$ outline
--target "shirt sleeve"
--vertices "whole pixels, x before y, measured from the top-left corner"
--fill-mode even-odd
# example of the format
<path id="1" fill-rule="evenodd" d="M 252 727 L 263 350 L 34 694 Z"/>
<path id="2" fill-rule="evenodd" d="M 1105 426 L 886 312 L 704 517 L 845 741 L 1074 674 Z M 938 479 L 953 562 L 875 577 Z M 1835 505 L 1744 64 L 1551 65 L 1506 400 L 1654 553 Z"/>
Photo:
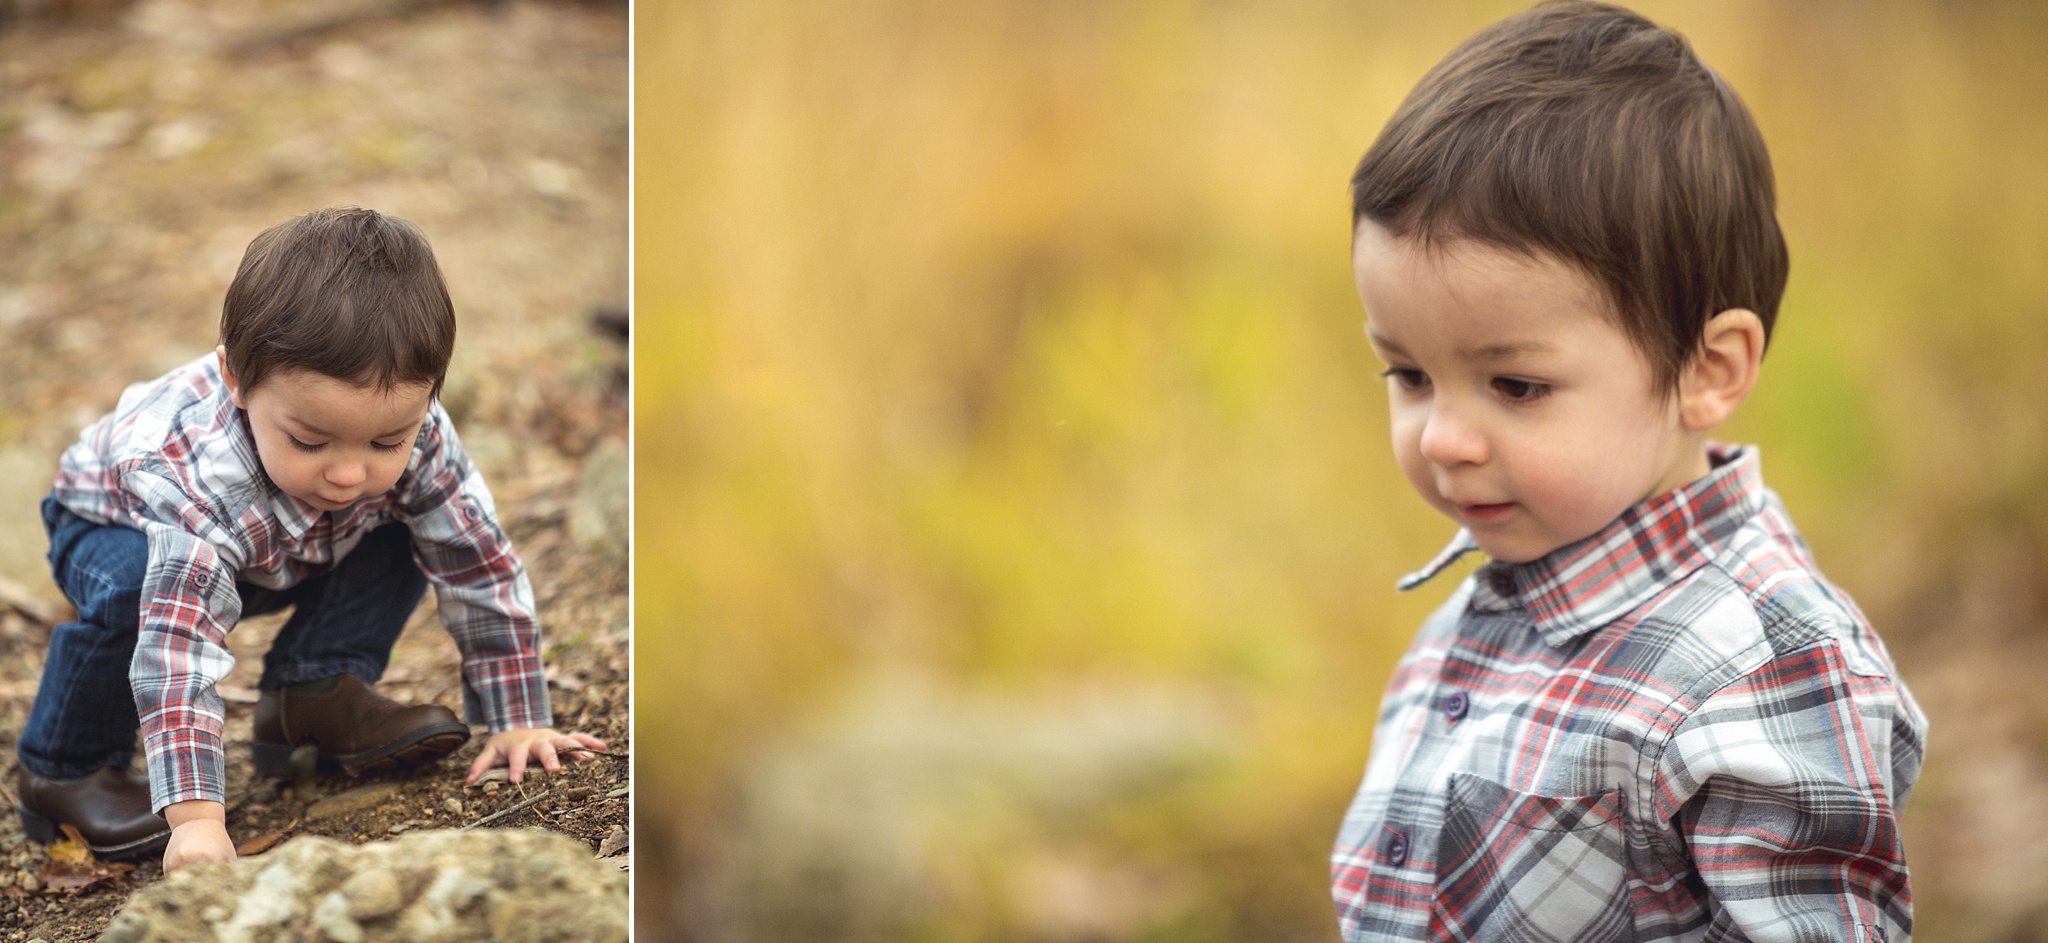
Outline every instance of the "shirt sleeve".
<path id="1" fill-rule="evenodd" d="M 1825 638 L 1794 651 L 1779 654 L 1716 691 L 1680 726 L 1657 766 L 1658 814 L 1710 893 L 1709 923 L 1733 939 L 1760 941 L 1841 941 L 1902 943 L 1911 936 L 1911 902 L 1908 872 L 1898 827 L 1898 809 L 1919 763 L 1918 729 L 1911 721 L 1913 708 L 1889 676 L 1872 677 L 1851 672 L 1837 643 Z"/>
<path id="2" fill-rule="evenodd" d="M 148 542 L 149 559 L 141 591 L 140 628 L 130 668 L 130 685 L 138 712 L 154 810 L 191 798 L 224 802 L 224 708 L 215 687 L 234 667 L 235 659 L 225 644 L 225 634 L 239 619 L 242 604 L 235 583 L 236 565 L 194 529 L 147 519 L 141 524 Z M 207 531 L 212 523 L 188 503 L 182 522 Z"/>
<path id="3" fill-rule="evenodd" d="M 444 410 L 436 402 L 420 437 L 419 460 L 399 506 L 413 535 L 415 558 L 434 586 L 441 620 L 461 652 L 466 721 L 487 725 L 492 732 L 553 725 L 540 654 L 540 635 L 532 589 L 525 570 L 497 519 L 494 503 L 484 480 L 465 453 Z"/>

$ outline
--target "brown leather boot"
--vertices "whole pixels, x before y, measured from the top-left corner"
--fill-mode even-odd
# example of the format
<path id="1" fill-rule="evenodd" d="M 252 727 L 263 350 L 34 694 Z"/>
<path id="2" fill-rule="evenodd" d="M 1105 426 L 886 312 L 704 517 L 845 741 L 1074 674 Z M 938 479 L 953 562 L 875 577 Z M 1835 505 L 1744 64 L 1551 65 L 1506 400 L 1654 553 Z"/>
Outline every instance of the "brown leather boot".
<path id="1" fill-rule="evenodd" d="M 296 745 L 317 744 L 321 766 L 359 774 L 401 769 L 433 762 L 461 747 L 469 739 L 470 731 L 450 709 L 435 704 L 407 705 L 380 696 L 352 673 L 343 673 L 332 692 L 317 694 L 292 693 L 287 690 L 262 691 L 253 722 L 255 772 L 269 777 L 291 773 L 290 757 Z"/>
<path id="2" fill-rule="evenodd" d="M 100 767 L 76 784 L 67 785 L 43 778 L 17 766 L 13 781 L 24 832 L 34 841 L 46 843 L 63 838 L 59 824 L 69 824 L 76 828 L 94 855 L 111 860 L 133 860 L 161 852 L 171 835 L 166 820 L 152 812 L 150 791 L 145 779 L 124 768 Z"/>

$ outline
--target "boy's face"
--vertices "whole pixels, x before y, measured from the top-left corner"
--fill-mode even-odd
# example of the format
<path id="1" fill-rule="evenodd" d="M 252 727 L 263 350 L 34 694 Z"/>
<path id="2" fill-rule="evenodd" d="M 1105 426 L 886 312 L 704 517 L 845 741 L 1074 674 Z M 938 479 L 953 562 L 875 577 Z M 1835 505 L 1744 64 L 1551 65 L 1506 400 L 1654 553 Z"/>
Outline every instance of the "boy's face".
<path id="1" fill-rule="evenodd" d="M 1469 530 L 1484 553 L 1504 562 L 1527 562 L 1598 531 L 1631 505 L 1707 474 L 1702 435 L 1681 422 L 1679 402 L 1657 391 L 1649 362 L 1608 315 L 1606 296 L 1580 271 L 1548 257 L 1531 258 L 1471 241 L 1445 243 L 1428 252 L 1366 220 L 1354 238 L 1354 275 L 1369 318 L 1367 330 L 1377 355 L 1386 362 L 1394 451 L 1411 484 L 1431 505 Z"/>
<path id="2" fill-rule="evenodd" d="M 385 392 L 306 370 L 286 370 L 272 373 L 254 390 L 243 390 L 227 368 L 223 352 L 220 367 L 234 403 L 246 412 L 263 469 L 277 487 L 322 511 L 334 511 L 392 489 L 408 463 L 412 447 L 430 405 L 432 386 L 424 383 L 402 385 Z"/>

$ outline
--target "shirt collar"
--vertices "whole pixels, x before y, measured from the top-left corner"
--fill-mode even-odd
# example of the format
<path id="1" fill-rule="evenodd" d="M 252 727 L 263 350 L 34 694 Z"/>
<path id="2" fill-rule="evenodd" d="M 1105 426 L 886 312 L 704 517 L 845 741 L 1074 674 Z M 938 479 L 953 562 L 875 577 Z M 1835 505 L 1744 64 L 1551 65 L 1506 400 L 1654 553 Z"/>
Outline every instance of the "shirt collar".
<path id="1" fill-rule="evenodd" d="M 268 504 L 284 532 L 293 540 L 301 540 L 324 512 L 303 501 L 270 485 L 266 490 Z"/>
<path id="2" fill-rule="evenodd" d="M 246 411 L 234 404 L 209 357 L 209 363 L 205 368 L 216 385 L 219 402 L 217 424 L 230 437 L 235 453 L 253 473 L 249 477 L 258 484 L 263 500 L 286 535 L 293 540 L 302 539 L 324 512 L 306 502 L 283 491 L 272 482 L 263 467 Z"/>
<path id="3" fill-rule="evenodd" d="M 1637 503 L 1600 531 L 1525 564 L 1490 562 L 1476 571 L 1471 606 L 1483 612 L 1523 607 L 1550 646 L 1560 646 L 1635 609 L 1679 579 L 1715 558 L 1727 538 L 1763 508 L 1766 498 L 1756 446 L 1709 445 L 1712 472 L 1687 486 Z M 1396 586 L 1403 591 L 1421 585 L 1478 546 L 1468 531 L 1464 529 L 1424 568 L 1402 578 Z"/>

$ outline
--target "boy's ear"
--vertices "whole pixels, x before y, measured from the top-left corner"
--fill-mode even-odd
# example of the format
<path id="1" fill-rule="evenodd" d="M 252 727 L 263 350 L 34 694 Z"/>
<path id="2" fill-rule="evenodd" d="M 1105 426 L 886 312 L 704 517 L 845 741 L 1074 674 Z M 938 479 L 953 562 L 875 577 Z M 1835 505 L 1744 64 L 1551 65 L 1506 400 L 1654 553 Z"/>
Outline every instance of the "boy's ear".
<path id="1" fill-rule="evenodd" d="M 219 371 L 227 388 L 231 400 L 237 408 L 246 409 L 239 383 L 229 366 L 224 345 L 216 346 L 216 354 Z"/>
<path id="2" fill-rule="evenodd" d="M 1706 324 L 1699 353 L 1683 371 L 1679 386 L 1680 419 L 1688 430 L 1702 432 L 1712 429 L 1728 418 L 1751 391 L 1757 376 L 1766 341 L 1762 322 L 1754 312 L 1744 309 L 1729 309 L 1714 316 Z"/>

